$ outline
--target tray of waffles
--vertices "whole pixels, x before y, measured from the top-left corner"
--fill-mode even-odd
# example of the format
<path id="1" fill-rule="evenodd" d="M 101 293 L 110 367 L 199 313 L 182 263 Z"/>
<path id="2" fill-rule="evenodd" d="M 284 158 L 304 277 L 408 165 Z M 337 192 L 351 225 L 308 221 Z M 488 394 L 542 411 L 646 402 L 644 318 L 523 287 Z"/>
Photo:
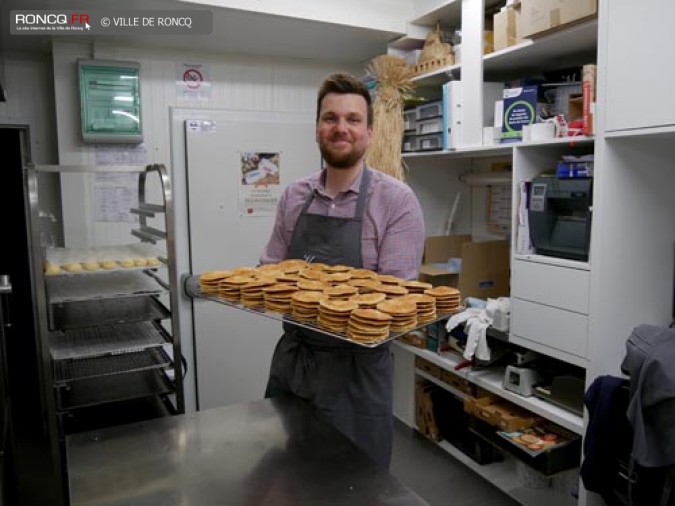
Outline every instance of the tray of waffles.
<path id="1" fill-rule="evenodd" d="M 188 296 L 207 299 L 239 309 L 287 322 L 365 347 L 376 347 L 404 335 L 409 332 L 446 318 L 461 310 L 461 294 L 456 288 L 448 286 L 436 286 L 416 280 L 406 280 L 387 274 L 381 274 L 365 269 L 357 269 L 342 265 L 331 265 L 320 263 L 307 263 L 303 260 L 286 260 L 256 267 L 243 266 L 230 269 L 211 270 L 186 278 L 185 289 Z"/>

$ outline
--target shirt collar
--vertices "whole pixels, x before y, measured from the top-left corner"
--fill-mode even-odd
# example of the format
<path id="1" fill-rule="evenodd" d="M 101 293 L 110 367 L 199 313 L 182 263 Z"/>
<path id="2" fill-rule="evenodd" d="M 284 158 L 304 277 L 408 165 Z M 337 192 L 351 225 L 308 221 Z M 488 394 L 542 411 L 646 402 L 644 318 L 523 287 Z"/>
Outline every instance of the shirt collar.
<path id="1" fill-rule="evenodd" d="M 359 193 L 361 181 L 364 173 L 364 169 L 368 166 L 364 163 L 362 169 L 357 177 L 352 184 L 344 193 L 344 194 L 352 192 L 358 195 Z M 325 194 L 325 185 L 327 174 L 327 169 L 325 168 L 321 171 L 315 191 Z"/>

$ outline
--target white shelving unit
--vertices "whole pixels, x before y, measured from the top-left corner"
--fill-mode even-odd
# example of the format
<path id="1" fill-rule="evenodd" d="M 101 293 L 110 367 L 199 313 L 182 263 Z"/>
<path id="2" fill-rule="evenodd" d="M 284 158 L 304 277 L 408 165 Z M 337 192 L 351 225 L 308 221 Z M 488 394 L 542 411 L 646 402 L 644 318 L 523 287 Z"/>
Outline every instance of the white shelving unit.
<path id="1" fill-rule="evenodd" d="M 460 194 L 479 199 L 461 178 L 468 172 L 480 174 L 493 162 L 511 161 L 512 165 L 512 245 L 515 241 L 519 181 L 529 180 L 545 171 L 553 171 L 560 156 L 596 153 L 598 138 L 585 136 L 482 146 L 483 82 L 507 81 L 547 71 L 596 62 L 601 22 L 600 17 L 564 27 L 494 53 L 483 55 L 483 19 L 485 10 L 497 3 L 486 0 L 482 2 L 420 2 L 419 6 L 428 6 L 427 12 L 417 11 L 411 24 L 417 26 L 425 22 L 430 28 L 439 19 L 447 19 L 453 27 L 460 21 L 462 30 L 462 54 L 460 63 L 413 78 L 416 84 L 428 96 L 433 96 L 428 90 L 441 86 L 450 79 L 461 79 L 463 91 L 463 132 L 464 146 L 456 150 L 404 153 L 403 158 L 409 167 L 412 180 L 442 165 L 449 171 L 457 174 L 457 187 L 447 188 L 448 195 Z M 516 254 L 515 246 L 512 251 L 512 300 L 524 288 L 522 303 L 512 305 L 512 321 L 519 318 L 521 335 L 512 332 L 509 339 L 512 343 L 587 370 L 587 383 L 595 369 L 588 364 L 593 358 L 591 339 L 591 273 L 596 263 L 593 250 L 587 262 L 532 254 Z M 461 392 L 429 374 L 414 367 L 414 357 L 420 357 L 494 394 L 580 435 L 584 434 L 585 422 L 583 417 L 536 397 L 523 397 L 502 387 L 503 368 L 479 370 L 455 369 L 461 357 L 451 354 L 439 354 L 396 342 L 396 415 L 411 426 L 415 425 L 414 387 L 415 377 L 430 382 L 460 398 Z M 523 486 L 516 473 L 514 458 L 501 463 L 481 466 L 445 441 L 439 445 L 521 503 L 530 505 L 551 504 L 586 504 L 586 494 L 579 501 L 550 489 L 538 490 Z M 547 281 L 567 278 L 571 280 L 561 300 L 532 297 L 532 293 L 554 292 L 558 288 Z M 551 311 L 564 330 L 565 324 L 576 337 L 572 340 L 551 331 L 545 324 Z M 513 276 L 522 281 L 532 275 L 538 276 L 538 285 L 514 283 Z M 565 297 L 583 294 L 574 304 Z M 535 326 L 529 321 L 532 317 L 540 319 Z M 472 219 L 471 230 L 477 228 Z M 472 216 L 476 211 L 472 203 Z"/>
<path id="2" fill-rule="evenodd" d="M 395 345 L 444 369 L 519 406 L 556 423 L 577 434 L 582 435 L 584 429 L 583 418 L 567 410 L 558 407 L 548 402 L 535 397 L 524 397 L 502 388 L 503 368 L 474 371 L 468 368 L 454 370 L 462 360 L 456 353 L 446 353 L 440 354 L 418 348 L 396 341 Z M 465 394 L 423 371 L 416 369 L 415 374 L 428 380 L 459 397 L 463 398 Z"/>
<path id="3" fill-rule="evenodd" d="M 591 63 L 597 53 L 597 82 L 594 137 L 565 139 L 485 147 L 473 145 L 451 152 L 408 153 L 404 156 L 412 175 L 443 164 L 446 171 L 456 173 L 460 186 L 462 174 L 484 165 L 491 159 L 511 158 L 513 166 L 513 223 L 515 223 L 519 181 L 530 179 L 553 165 L 560 155 L 595 153 L 591 242 L 588 262 L 512 252 L 512 302 L 521 296 L 525 304 L 513 305 L 512 319 L 531 322 L 539 309 L 543 313 L 552 310 L 579 323 L 576 341 L 569 343 L 570 326 L 551 318 L 542 320 L 560 329 L 559 335 L 542 325 L 528 338 L 511 333 L 510 342 L 586 369 L 586 387 L 601 374 L 621 375 L 619 368 L 625 352 L 625 342 L 633 327 L 642 323 L 667 326 L 673 317 L 673 297 L 675 241 L 675 201 L 672 190 L 675 186 L 675 103 L 672 99 L 673 66 L 664 66 L 661 55 L 675 44 L 675 36 L 667 23 L 675 14 L 675 4 L 668 0 L 649 0 L 637 10 L 632 2 L 599 2 L 598 18 L 564 28 L 485 56 L 477 43 L 483 28 L 479 2 L 461 2 L 463 44 L 461 64 L 416 78 L 420 86 L 440 86 L 442 79 L 459 77 L 471 93 L 463 114 L 481 118 L 481 82 L 521 77 L 531 72 Z M 456 359 L 397 343 L 395 347 L 397 392 L 395 402 L 398 417 L 414 427 L 414 377 L 422 378 L 448 390 L 447 385 L 414 367 L 414 357 L 419 356 L 447 370 L 454 370 Z M 459 370 L 454 373 L 502 397 L 551 420 L 576 433 L 583 435 L 585 420 L 537 399 L 525 399 L 501 388 L 500 373 Z M 507 463 L 480 466 L 446 442 L 439 445 L 523 504 L 555 504 L 555 493 L 538 491 L 539 497 L 508 491 L 517 481 Z M 456 9 L 455 2 L 426 2 L 428 18 L 418 11 L 416 20 L 430 20 L 439 8 Z M 577 504 L 583 506 L 601 504 L 596 495 L 582 490 Z M 513 286 L 515 281 L 532 279 L 541 294 L 533 298 L 530 285 Z M 464 128 L 473 129 L 468 138 L 476 140 L 476 122 Z M 450 195 L 462 189 L 453 187 Z"/>

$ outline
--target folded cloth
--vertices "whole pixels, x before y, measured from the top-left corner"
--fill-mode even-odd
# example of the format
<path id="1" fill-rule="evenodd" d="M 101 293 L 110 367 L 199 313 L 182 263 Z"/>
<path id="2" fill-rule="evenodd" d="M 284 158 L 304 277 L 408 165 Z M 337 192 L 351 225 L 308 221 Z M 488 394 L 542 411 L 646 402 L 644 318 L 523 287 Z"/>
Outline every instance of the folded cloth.
<path id="1" fill-rule="evenodd" d="M 466 324 L 464 330 L 467 335 L 467 341 L 463 355 L 465 359 L 470 360 L 474 357 L 481 360 L 490 360 L 490 350 L 487 344 L 486 331 L 492 322 L 491 318 L 488 318 L 486 310 L 480 309 L 470 308 L 450 317 L 446 325 L 446 329 L 450 332 L 459 325 L 463 323 Z"/>
<path id="2" fill-rule="evenodd" d="M 449 332 L 459 325 L 465 322 L 465 328 L 464 330 L 467 335 L 467 341 L 463 355 L 466 360 L 470 360 L 475 357 L 480 360 L 489 361 L 491 357 L 491 351 L 488 345 L 486 335 L 487 328 L 492 325 L 495 312 L 499 310 L 506 313 L 510 313 L 510 299 L 506 297 L 501 297 L 497 299 L 487 299 L 487 305 L 483 308 L 469 308 L 450 317 L 446 325 L 447 332 Z"/>

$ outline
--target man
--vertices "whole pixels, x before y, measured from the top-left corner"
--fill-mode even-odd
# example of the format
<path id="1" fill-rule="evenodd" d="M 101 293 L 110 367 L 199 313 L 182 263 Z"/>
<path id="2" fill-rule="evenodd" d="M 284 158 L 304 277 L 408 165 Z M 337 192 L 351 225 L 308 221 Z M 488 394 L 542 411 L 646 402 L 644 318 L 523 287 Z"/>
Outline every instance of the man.
<path id="1" fill-rule="evenodd" d="M 369 92 L 359 80 L 348 74 L 335 74 L 326 78 L 319 89 L 317 104 L 316 139 L 325 163 L 323 170 L 290 184 L 281 196 L 271 237 L 261 256 L 261 263 L 274 263 L 289 258 L 302 258 L 329 264 L 343 264 L 409 279 L 416 279 L 421 260 L 425 234 L 423 218 L 419 202 L 408 186 L 389 176 L 366 168 L 364 158 L 372 137 L 373 112 Z M 389 467 L 393 434 L 392 400 L 393 394 L 392 380 L 393 362 L 388 343 L 372 350 L 285 323 L 285 333 L 274 351 L 266 397 L 289 393 L 307 400 L 321 411 L 339 429 L 384 467 Z"/>

